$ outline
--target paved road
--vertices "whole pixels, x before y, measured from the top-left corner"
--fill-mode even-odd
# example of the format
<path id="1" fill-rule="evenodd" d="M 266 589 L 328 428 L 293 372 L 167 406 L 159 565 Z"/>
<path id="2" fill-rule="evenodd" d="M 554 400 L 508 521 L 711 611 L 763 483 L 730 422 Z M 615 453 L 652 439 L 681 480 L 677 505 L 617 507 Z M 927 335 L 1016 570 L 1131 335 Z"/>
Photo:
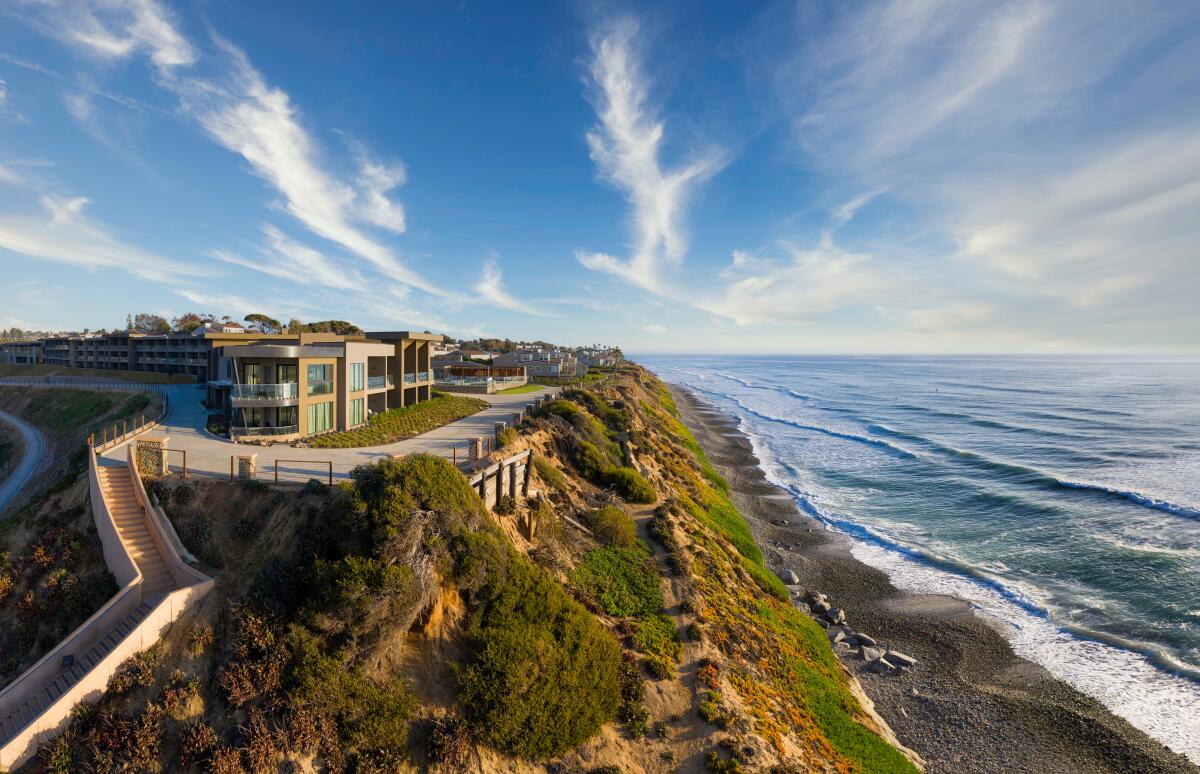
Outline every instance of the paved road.
<path id="1" fill-rule="evenodd" d="M 383 446 L 348 449 L 295 448 L 285 445 L 265 446 L 235 443 L 209 434 L 205 429 L 208 412 L 200 403 L 204 389 L 186 384 L 161 387 L 170 397 L 171 413 L 160 428 L 150 431 L 147 436 L 167 435 L 169 449 L 186 450 L 188 474 L 229 478 L 232 456 L 257 453 L 257 465 L 260 478 L 273 479 L 277 459 L 281 481 L 301 482 L 327 475 L 327 462 L 332 462 L 334 479 L 346 479 L 354 466 L 394 454 L 431 453 L 450 458 L 455 447 L 462 460 L 468 439 L 492 434 L 495 422 L 511 420 L 519 409 L 539 396 L 558 392 L 558 388 L 548 388 L 533 393 L 477 396 L 492 404 L 487 409 L 414 438 Z M 104 463 L 115 464 L 128 458 L 124 445 L 103 452 Z M 172 470 L 179 471 L 184 455 L 169 453 Z"/>
<path id="2" fill-rule="evenodd" d="M 24 450 L 22 458 L 7 480 L 0 484 L 0 513 L 4 512 L 7 507 L 23 489 L 39 465 L 45 453 L 46 447 L 45 437 L 37 428 L 25 421 L 0 409 L 0 420 L 12 425 L 20 432 L 24 441 Z"/>

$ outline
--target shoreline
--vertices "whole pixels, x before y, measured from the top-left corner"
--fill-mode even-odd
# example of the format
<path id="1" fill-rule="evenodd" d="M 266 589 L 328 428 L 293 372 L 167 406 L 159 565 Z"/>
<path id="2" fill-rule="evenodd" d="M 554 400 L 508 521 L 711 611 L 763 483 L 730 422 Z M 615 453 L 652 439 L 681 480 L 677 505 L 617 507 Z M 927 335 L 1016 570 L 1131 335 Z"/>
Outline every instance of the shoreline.
<path id="1" fill-rule="evenodd" d="M 912 655 L 918 663 L 901 674 L 877 674 L 848 645 L 835 645 L 835 652 L 903 744 L 923 756 L 930 772 L 1200 772 L 1195 765 L 1032 662 L 1016 655 L 998 620 L 974 614 L 972 604 L 953 596 L 902 592 L 893 586 L 885 573 L 853 557 L 850 539 L 800 510 L 791 495 L 767 480 L 751 443 L 732 416 L 711 406 L 688 388 L 669 383 L 682 417 L 715 467 L 729 481 L 731 498 L 749 525 L 769 567 L 778 573 L 791 569 L 801 582 L 790 587 L 798 601 L 811 591 L 827 594 L 833 607 L 844 609 L 850 626 L 878 640 L 881 646 Z"/>

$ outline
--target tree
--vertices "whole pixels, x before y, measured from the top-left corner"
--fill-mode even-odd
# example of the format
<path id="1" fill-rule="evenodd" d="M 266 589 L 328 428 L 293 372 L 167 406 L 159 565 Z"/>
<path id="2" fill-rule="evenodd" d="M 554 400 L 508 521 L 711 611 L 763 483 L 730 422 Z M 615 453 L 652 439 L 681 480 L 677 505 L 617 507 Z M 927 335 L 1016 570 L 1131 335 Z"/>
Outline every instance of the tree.
<path id="1" fill-rule="evenodd" d="M 127 314 L 126 325 L 126 330 L 132 330 L 134 326 L 133 320 L 133 316 L 131 314 Z"/>
<path id="2" fill-rule="evenodd" d="M 282 324 L 277 320 L 261 313 L 253 313 L 245 316 L 244 319 L 252 329 L 265 334 L 269 334 L 278 333 L 282 328 Z"/>
<path id="3" fill-rule="evenodd" d="M 287 328 L 288 334 L 298 334 L 305 331 L 305 326 L 298 318 L 292 318 L 288 323 Z"/>
<path id="4" fill-rule="evenodd" d="M 342 335 L 361 335 L 364 333 L 362 329 L 355 325 L 343 320 L 326 320 L 307 324 L 303 327 L 308 332 L 331 333 Z"/>
<path id="5" fill-rule="evenodd" d="M 193 312 L 187 312 L 173 318 L 171 322 L 173 329 L 180 332 L 189 333 L 195 330 L 208 322 L 212 322 L 214 319 L 213 315 L 200 314 Z"/>
<path id="6" fill-rule="evenodd" d="M 131 322 L 127 317 L 128 330 L 135 330 L 152 334 L 163 334 L 170 333 L 172 329 L 168 322 L 164 317 L 150 313 L 138 313 L 133 316 Z"/>

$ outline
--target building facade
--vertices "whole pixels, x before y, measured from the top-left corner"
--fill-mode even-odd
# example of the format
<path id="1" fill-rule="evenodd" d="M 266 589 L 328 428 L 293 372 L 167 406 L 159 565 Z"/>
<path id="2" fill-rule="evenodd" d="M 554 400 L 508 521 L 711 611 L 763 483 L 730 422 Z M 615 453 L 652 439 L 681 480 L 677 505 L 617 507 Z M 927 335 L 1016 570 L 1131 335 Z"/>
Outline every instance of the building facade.
<path id="1" fill-rule="evenodd" d="M 218 376 L 208 382 L 210 406 L 223 408 L 230 416 L 231 434 L 240 437 L 299 438 L 329 431 L 353 429 L 366 423 L 372 414 L 419 403 L 432 397 L 433 375 L 430 366 L 430 345 L 442 337 L 435 334 L 404 332 L 380 332 L 360 336 L 314 333 L 266 335 L 248 333 L 211 335 L 210 372 Z"/>
<path id="2" fill-rule="evenodd" d="M 0 363 L 13 364 L 38 364 L 41 360 L 42 341 L 12 341 L 0 343 Z"/>

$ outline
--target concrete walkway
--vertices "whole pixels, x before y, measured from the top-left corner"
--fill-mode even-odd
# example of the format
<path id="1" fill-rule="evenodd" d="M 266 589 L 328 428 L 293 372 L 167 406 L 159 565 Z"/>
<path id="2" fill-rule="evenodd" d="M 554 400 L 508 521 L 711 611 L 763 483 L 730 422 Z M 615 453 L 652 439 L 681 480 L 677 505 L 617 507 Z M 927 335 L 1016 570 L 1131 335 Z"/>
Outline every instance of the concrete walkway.
<path id="1" fill-rule="evenodd" d="M 471 396 L 481 398 L 491 404 L 487 409 L 419 436 L 384 446 L 340 449 L 296 448 L 282 444 L 267 446 L 231 442 L 208 433 L 205 429 L 209 412 L 199 403 L 204 395 L 203 388 L 190 385 L 159 386 L 169 395 L 171 412 L 161 425 L 145 434 L 150 437 L 167 435 L 169 449 L 185 450 L 189 477 L 197 475 L 226 478 L 230 476 L 231 456 L 257 454 L 258 477 L 274 481 L 275 465 L 279 460 L 279 481 L 304 482 L 311 478 L 326 478 L 331 461 L 334 479 L 346 479 L 354 466 L 394 454 L 429 453 L 451 458 L 453 449 L 457 446 L 460 460 L 464 458 L 467 441 L 476 437 L 492 435 L 495 422 L 512 420 L 518 411 L 541 395 L 556 394 L 560 388 L 546 388 L 537 392 Z M 103 457 L 116 463 L 125 459 L 124 446 L 105 451 Z M 180 471 L 184 455 L 169 453 L 172 472 Z"/>
<path id="2" fill-rule="evenodd" d="M 38 467 L 45 453 L 46 441 L 42 432 L 28 422 L 0 409 L 0 421 L 4 421 L 16 428 L 23 438 L 24 446 L 22 458 L 9 477 L 0 484 L 0 513 L 4 512 L 8 505 L 17 497 Z"/>

